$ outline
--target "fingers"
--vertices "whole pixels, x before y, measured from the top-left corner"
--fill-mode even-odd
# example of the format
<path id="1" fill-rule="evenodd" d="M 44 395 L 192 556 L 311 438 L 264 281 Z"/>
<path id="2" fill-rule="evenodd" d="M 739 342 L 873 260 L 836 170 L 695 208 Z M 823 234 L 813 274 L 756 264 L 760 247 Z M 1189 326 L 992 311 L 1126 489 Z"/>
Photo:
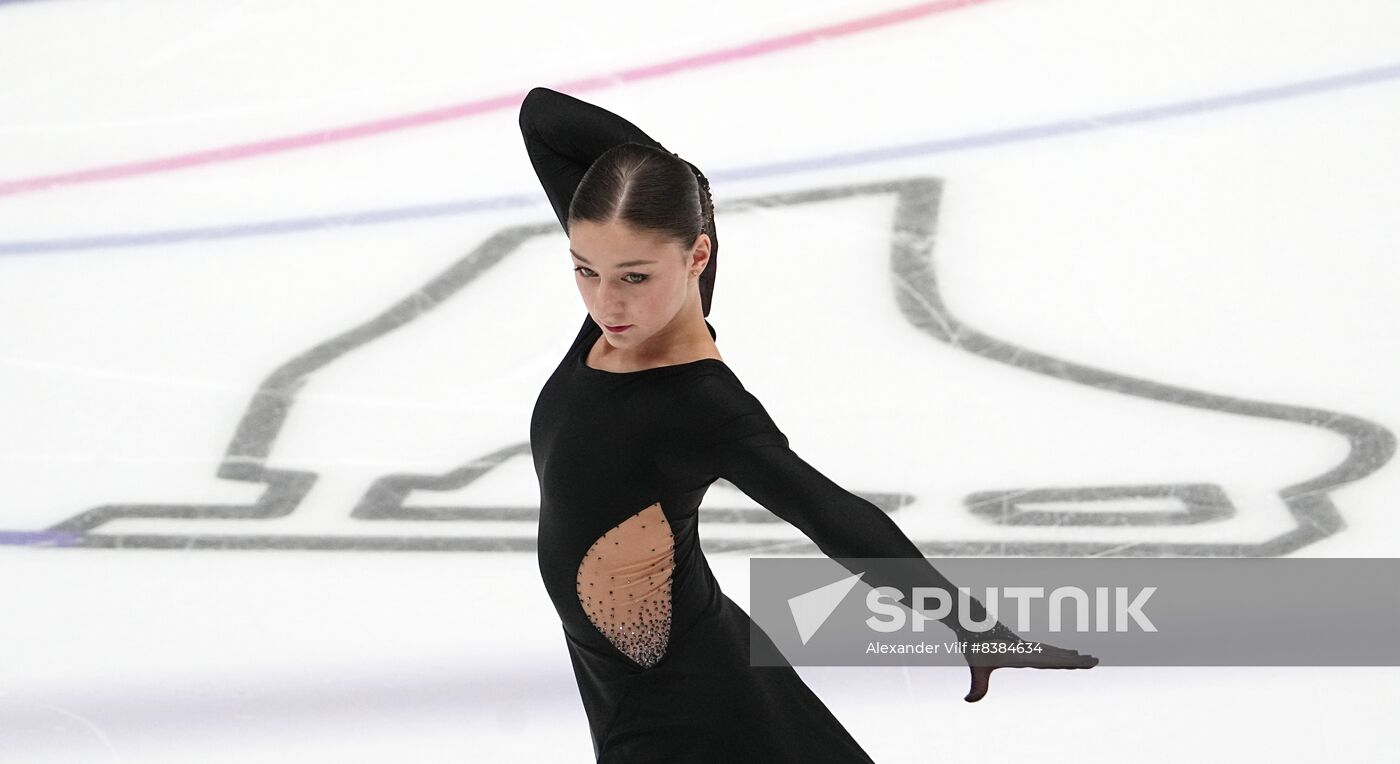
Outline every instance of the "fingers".
<path id="1" fill-rule="evenodd" d="M 1009 653 L 1005 656 L 1005 661 L 1015 665 L 1020 665 L 1024 667 L 1069 668 L 1077 669 L 1094 667 L 1099 663 L 1099 659 L 1089 654 L 1082 654 L 1075 650 L 1060 647 L 1044 643 L 1040 643 L 1043 649 L 1041 653 L 1031 653 L 1021 654 Z"/>
<path id="2" fill-rule="evenodd" d="M 968 702 L 977 702 L 985 696 L 989 688 L 989 680 L 991 673 L 996 667 L 984 666 L 970 666 L 971 674 L 971 684 L 970 689 L 964 700 Z"/>
<path id="3" fill-rule="evenodd" d="M 1098 664 L 1099 660 L 1095 656 L 1088 654 L 1082 654 L 1075 650 L 1056 647 L 1049 657 L 1066 668 L 1091 668 Z"/>
<path id="4" fill-rule="evenodd" d="M 963 699 L 967 702 L 978 702 L 988 693 L 991 672 L 998 668 L 1013 668 L 1078 669 L 1093 668 L 1100 661 L 1092 655 L 1080 655 L 1075 653 L 1071 658 L 1042 663 L 1033 662 L 1015 663 L 1000 666 L 992 665 L 969 665 L 971 676 L 970 689 Z"/>
<path id="5" fill-rule="evenodd" d="M 1099 660 L 1091 655 L 1083 655 L 1072 651 L 1068 651 L 1062 654 L 1029 657 L 1023 660 L 1012 657 L 1008 658 L 1006 662 L 1011 665 L 1030 668 L 1067 669 L 1084 669 L 1091 668 L 1097 665 Z"/>
<path id="6" fill-rule="evenodd" d="M 994 658 L 1002 665 L 978 665 L 970 662 L 971 681 L 969 691 L 963 699 L 967 702 L 978 702 L 988 693 L 991 672 L 998 668 L 1022 667 L 1026 668 L 1079 669 L 1091 668 L 1099 664 L 1099 659 L 1093 655 L 1081 654 L 1074 650 L 1045 645 L 1050 650 L 1045 654 L 1035 656 L 1030 654 L 1024 655 L 1009 654 Z M 971 657 L 969 661 L 988 660 L 990 656 Z"/>

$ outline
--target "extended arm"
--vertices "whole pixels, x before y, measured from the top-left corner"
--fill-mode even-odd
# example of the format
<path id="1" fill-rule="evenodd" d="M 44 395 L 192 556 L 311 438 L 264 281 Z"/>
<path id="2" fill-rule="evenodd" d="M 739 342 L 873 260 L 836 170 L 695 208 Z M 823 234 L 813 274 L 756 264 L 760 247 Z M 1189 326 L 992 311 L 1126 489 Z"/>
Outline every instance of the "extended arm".
<path id="1" fill-rule="evenodd" d="M 567 230 L 568 211 L 574 194 L 583 176 L 596 159 L 612 147 L 628 142 L 644 144 L 665 150 L 663 146 L 626 119 L 598 106 L 545 87 L 534 87 L 520 105 L 519 122 L 526 149 L 536 173 L 561 225 Z"/>
<path id="2" fill-rule="evenodd" d="M 684 395 L 685 417 L 694 422 L 695 442 L 667 464 L 672 472 L 683 472 L 687 467 L 700 476 L 723 477 L 767 509 L 805 533 L 823 553 L 863 576 L 863 581 L 873 587 L 893 587 L 902 593 L 901 605 L 911 607 L 914 587 L 937 587 L 949 593 L 953 609 L 940 620 L 964 640 L 978 638 L 958 621 L 958 588 L 925 559 L 921 551 L 881 508 L 839 486 L 791 450 L 785 437 L 756 398 L 734 380 L 718 372 L 692 381 Z M 971 623 L 983 624 L 987 611 L 978 599 L 969 597 L 967 618 Z M 884 558 L 878 564 L 864 560 L 847 562 L 840 558 Z"/>
<path id="3" fill-rule="evenodd" d="M 724 477 L 756 501 L 803 532 L 824 552 L 875 588 L 890 587 L 902 593 L 901 605 L 912 610 L 914 587 L 933 587 L 948 592 L 951 610 L 939 620 L 955 632 L 961 642 L 1025 641 L 998 620 L 986 629 L 986 609 L 977 598 L 967 597 L 966 620 L 983 628 L 973 631 L 963 626 L 960 616 L 963 600 L 957 588 L 923 557 L 922 553 L 881 509 L 837 485 L 789 449 L 788 441 L 757 400 L 733 377 L 719 371 L 693 380 L 680 397 L 684 408 L 680 416 L 694 440 L 658 453 L 660 467 L 666 471 L 701 479 Z M 986 694 L 991 672 L 999 667 L 1089 668 L 1097 664 L 1097 658 L 1041 642 L 1033 652 L 963 653 L 971 671 L 971 689 L 964 699 L 974 703 Z"/>

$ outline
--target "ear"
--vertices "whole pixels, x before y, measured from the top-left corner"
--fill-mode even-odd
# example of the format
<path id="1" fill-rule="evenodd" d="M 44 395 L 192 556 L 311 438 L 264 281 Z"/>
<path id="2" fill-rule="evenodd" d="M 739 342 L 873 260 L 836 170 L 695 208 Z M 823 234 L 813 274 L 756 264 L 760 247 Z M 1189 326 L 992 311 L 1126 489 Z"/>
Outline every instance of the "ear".
<path id="1" fill-rule="evenodd" d="M 711 251 L 711 243 L 708 234 L 702 232 L 697 237 L 691 251 L 690 260 L 691 269 L 702 273 L 704 269 L 708 264 Z"/>

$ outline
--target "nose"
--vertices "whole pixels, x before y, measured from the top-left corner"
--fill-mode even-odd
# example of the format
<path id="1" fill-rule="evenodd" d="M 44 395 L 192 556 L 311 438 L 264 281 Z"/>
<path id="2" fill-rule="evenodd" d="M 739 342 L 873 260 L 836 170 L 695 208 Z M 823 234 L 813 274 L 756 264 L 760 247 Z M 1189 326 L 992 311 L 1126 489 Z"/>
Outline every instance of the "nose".
<path id="1" fill-rule="evenodd" d="M 600 286 L 595 295 L 595 308 L 600 316 L 609 317 L 619 317 L 627 315 L 621 289 L 611 285 L 605 284 Z"/>

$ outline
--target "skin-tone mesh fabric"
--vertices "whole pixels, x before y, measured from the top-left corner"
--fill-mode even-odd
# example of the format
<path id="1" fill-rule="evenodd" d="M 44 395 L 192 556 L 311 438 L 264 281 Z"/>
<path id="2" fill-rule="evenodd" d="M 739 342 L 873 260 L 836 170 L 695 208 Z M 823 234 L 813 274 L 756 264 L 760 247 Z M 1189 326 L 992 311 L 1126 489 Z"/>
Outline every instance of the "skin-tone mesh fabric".
<path id="1" fill-rule="evenodd" d="M 661 659 L 667 649 L 671 623 L 671 585 L 674 566 L 674 537 L 658 501 L 640 511 L 610 530 L 593 543 L 577 569 L 578 598 L 589 619 L 612 644 L 642 667 L 649 668 Z"/>

